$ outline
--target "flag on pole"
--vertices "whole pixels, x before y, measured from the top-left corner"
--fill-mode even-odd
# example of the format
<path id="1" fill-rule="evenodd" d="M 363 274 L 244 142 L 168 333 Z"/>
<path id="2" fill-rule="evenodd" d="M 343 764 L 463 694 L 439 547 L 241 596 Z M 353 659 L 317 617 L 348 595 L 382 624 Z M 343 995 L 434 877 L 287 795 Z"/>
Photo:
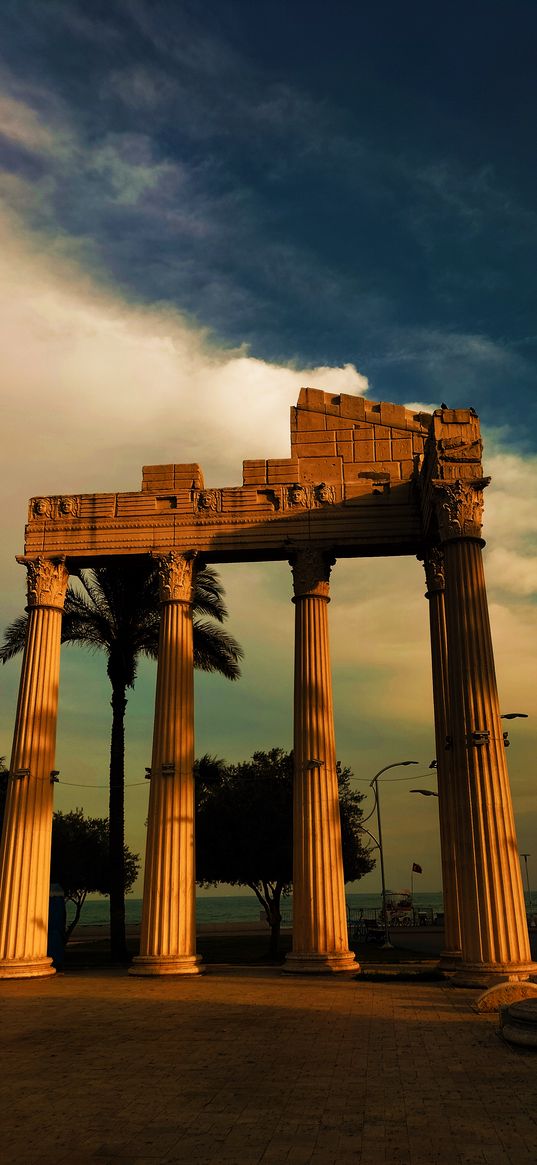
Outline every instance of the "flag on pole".
<path id="1" fill-rule="evenodd" d="M 412 868 L 412 872 L 421 874 L 423 871 L 422 872 L 422 867 L 418 864 L 417 863 L 413 863 Z"/>

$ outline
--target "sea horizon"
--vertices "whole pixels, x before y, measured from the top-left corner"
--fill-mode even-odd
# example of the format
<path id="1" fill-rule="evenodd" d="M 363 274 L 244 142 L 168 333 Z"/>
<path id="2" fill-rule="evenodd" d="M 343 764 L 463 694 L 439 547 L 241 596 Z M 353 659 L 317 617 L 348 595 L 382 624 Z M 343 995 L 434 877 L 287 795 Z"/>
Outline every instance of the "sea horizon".
<path id="1" fill-rule="evenodd" d="M 220 923 L 251 922 L 259 921 L 262 908 L 255 895 L 251 894 L 217 895 L 196 895 L 196 916 L 199 923 Z M 95 899 L 87 899 L 81 912 L 80 925 L 105 925 L 109 918 L 109 901 L 106 897 Z M 353 913 L 368 910 L 381 909 L 381 893 L 349 892 L 346 896 L 347 907 Z M 441 911 L 443 904 L 442 891 L 416 892 L 413 897 L 413 907 Z M 132 924 L 141 922 L 142 898 L 127 896 L 126 901 L 126 922 Z M 281 911 L 285 920 L 292 918 L 293 894 L 281 899 Z M 74 915 L 74 907 L 68 902 L 67 909 L 69 919 Z"/>

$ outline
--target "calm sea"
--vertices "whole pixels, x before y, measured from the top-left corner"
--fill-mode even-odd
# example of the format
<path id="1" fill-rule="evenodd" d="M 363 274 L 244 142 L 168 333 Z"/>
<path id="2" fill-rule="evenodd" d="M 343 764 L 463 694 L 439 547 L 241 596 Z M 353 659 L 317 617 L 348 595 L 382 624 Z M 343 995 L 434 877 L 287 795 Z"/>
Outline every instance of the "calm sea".
<path id="1" fill-rule="evenodd" d="M 221 923 L 256 922 L 260 916 L 260 906 L 253 893 L 249 896 L 197 897 L 197 922 L 202 923 Z M 108 898 L 86 901 L 81 915 L 80 924 L 104 925 L 108 922 L 109 910 Z M 381 907 L 380 894 L 350 893 L 346 895 L 347 904 L 352 912 Z M 438 892 L 414 893 L 414 907 L 419 908 L 431 907 L 437 910 L 442 910 L 442 893 Z M 141 922 L 142 899 L 127 897 L 126 902 L 126 919 L 129 924 Z M 282 913 L 285 919 L 292 916 L 292 896 L 282 900 Z M 72 914 L 71 905 L 67 903 L 68 917 Z"/>

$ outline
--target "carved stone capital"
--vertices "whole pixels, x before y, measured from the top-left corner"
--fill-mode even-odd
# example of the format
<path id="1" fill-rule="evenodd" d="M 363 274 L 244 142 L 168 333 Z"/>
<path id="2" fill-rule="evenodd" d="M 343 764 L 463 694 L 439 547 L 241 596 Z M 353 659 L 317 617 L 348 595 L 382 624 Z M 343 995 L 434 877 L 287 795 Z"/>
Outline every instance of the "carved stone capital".
<path id="1" fill-rule="evenodd" d="M 31 560 L 21 559 L 27 569 L 27 597 L 28 607 L 48 606 L 63 610 L 69 575 L 63 559 L 48 559 L 41 557 Z"/>
<path id="2" fill-rule="evenodd" d="M 185 554 L 177 551 L 171 551 L 164 555 L 156 555 L 159 574 L 159 590 L 161 602 L 191 602 L 192 598 L 196 552 L 190 551 Z"/>
<path id="3" fill-rule="evenodd" d="M 440 592 L 445 590 L 445 578 L 444 555 L 441 546 L 436 545 L 427 547 L 424 553 L 423 560 L 423 564 L 426 578 L 427 592 L 430 593 Z"/>
<path id="4" fill-rule="evenodd" d="M 329 583 L 331 567 L 336 560 L 320 551 L 309 547 L 296 552 L 289 561 L 293 572 L 294 597 L 303 597 L 311 595 L 329 599 Z"/>
<path id="5" fill-rule="evenodd" d="M 483 491 L 490 481 L 489 476 L 473 479 L 458 479 L 452 482 L 433 481 L 433 501 L 437 517 L 441 541 L 464 537 L 481 539 L 483 507 Z"/>

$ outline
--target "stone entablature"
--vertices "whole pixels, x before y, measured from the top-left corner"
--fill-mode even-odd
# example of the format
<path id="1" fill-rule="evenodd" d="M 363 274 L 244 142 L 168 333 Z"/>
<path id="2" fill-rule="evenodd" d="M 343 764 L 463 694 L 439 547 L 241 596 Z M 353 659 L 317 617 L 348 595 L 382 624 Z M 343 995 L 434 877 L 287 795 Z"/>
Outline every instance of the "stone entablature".
<path id="1" fill-rule="evenodd" d="M 321 547 L 340 555 L 386 553 L 416 553 L 421 539 L 420 503 L 416 487 L 425 446 L 433 418 L 427 413 L 414 413 L 400 406 L 343 394 L 336 395 L 309 388 L 301 390 L 297 406 L 291 409 L 291 458 L 244 461 L 242 487 L 205 488 L 202 471 L 196 463 L 144 467 L 141 492 L 114 493 L 35 498 L 30 501 L 25 554 L 66 554 L 74 560 L 104 555 L 186 551 L 194 545 L 211 561 L 244 560 L 261 555 L 275 559 L 288 559 L 290 548 L 306 545 L 314 534 Z"/>

